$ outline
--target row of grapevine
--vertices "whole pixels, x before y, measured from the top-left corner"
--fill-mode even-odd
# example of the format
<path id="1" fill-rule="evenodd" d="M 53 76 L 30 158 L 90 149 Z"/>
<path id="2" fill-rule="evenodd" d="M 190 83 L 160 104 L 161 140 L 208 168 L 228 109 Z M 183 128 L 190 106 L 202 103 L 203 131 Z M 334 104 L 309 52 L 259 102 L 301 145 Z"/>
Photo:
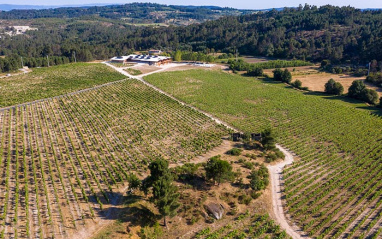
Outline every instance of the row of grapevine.
<path id="1" fill-rule="evenodd" d="M 142 174 L 150 160 L 160 157 L 176 162 L 185 162 L 221 143 L 221 137 L 228 132 L 203 115 L 179 104 L 135 80 L 126 80 L 90 90 L 17 106 L 0 111 L 0 170 L 1 174 L 0 193 L 0 238 L 71 238 L 77 231 L 102 220 L 103 212 L 118 201 L 120 189 L 126 187 L 128 175 L 132 170 Z"/>

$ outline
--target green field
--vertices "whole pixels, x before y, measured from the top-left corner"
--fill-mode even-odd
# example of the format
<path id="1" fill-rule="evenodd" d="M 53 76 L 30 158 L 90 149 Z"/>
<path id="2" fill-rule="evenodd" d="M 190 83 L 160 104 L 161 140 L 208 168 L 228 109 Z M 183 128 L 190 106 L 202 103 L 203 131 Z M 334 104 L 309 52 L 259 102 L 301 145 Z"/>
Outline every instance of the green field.
<path id="1" fill-rule="evenodd" d="M 146 80 L 182 100 L 212 114 L 243 131 L 258 132 L 267 127 L 272 126 L 279 136 L 278 142 L 295 152 L 302 159 L 285 170 L 285 195 L 287 206 L 287 212 L 291 214 L 292 220 L 302 227 L 309 235 L 319 238 L 330 238 L 342 236 L 364 238 L 368 237 L 377 238 L 382 229 L 382 167 L 379 161 L 382 157 L 382 119 L 366 110 L 366 105 L 346 102 L 346 98 L 315 95 L 311 93 L 304 93 L 287 87 L 283 84 L 258 80 L 225 73 L 194 70 L 195 71 L 163 73 L 147 76 Z"/>
<path id="2" fill-rule="evenodd" d="M 9 106 L 46 98 L 48 98 L 79 90 L 89 88 L 98 85 L 123 79 L 126 77 L 116 72 L 110 68 L 102 64 L 76 63 L 50 67 L 48 68 L 35 68 L 31 73 L 14 76 L 0 79 L 0 107 Z"/>

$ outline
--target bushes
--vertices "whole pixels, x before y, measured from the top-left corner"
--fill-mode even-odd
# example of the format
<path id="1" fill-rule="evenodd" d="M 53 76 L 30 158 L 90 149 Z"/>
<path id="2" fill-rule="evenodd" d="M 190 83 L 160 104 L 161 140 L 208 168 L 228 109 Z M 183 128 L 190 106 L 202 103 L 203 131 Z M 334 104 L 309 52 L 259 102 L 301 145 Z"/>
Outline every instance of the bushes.
<path id="1" fill-rule="evenodd" d="M 344 89 L 342 85 L 338 82 L 337 82 L 332 79 L 330 79 L 325 85 L 325 92 L 329 94 L 337 95 L 341 95 L 343 93 Z"/>
<path id="2" fill-rule="evenodd" d="M 263 69 L 259 68 L 254 68 L 249 70 L 248 69 L 247 74 L 249 76 L 263 76 Z"/>
<path id="3" fill-rule="evenodd" d="M 382 85 L 382 73 L 373 73 L 375 74 L 370 74 L 368 77 L 367 75 L 366 82 L 371 83 L 377 86 L 381 87 Z"/>
<path id="4" fill-rule="evenodd" d="M 359 99 L 371 104 L 376 104 L 378 100 L 378 95 L 376 91 L 371 89 L 367 89 L 365 85 L 362 81 L 356 80 L 357 81 L 353 81 L 352 85 L 349 88 L 348 96 L 352 98 Z"/>
<path id="5" fill-rule="evenodd" d="M 252 63 L 248 63 L 241 59 L 237 60 L 239 61 L 233 60 L 229 60 L 228 63 L 230 65 L 230 69 L 238 71 L 251 71 L 255 69 L 267 69 L 282 68 L 291 67 L 308 66 L 313 65 L 312 63 L 304 61 L 298 60 L 290 60 L 292 61 L 284 60 L 276 60 L 250 64 Z"/>
<path id="6" fill-rule="evenodd" d="M 237 156 L 241 155 L 241 154 L 243 150 L 238 148 L 234 148 L 232 149 L 228 151 L 227 150 L 227 154 L 235 156 Z"/>
<path id="7" fill-rule="evenodd" d="M 273 71 L 274 75 L 274 80 L 279 81 L 280 81 L 290 84 L 292 79 L 292 76 L 288 69 L 286 69 L 283 71 L 280 69 L 278 68 Z"/>
<path id="8" fill-rule="evenodd" d="M 250 181 L 250 186 L 254 191 L 258 191 L 263 190 L 268 186 L 269 182 L 269 173 L 267 168 L 263 165 L 261 165 L 261 167 L 257 170 L 253 170 L 250 175 L 249 177 Z"/>

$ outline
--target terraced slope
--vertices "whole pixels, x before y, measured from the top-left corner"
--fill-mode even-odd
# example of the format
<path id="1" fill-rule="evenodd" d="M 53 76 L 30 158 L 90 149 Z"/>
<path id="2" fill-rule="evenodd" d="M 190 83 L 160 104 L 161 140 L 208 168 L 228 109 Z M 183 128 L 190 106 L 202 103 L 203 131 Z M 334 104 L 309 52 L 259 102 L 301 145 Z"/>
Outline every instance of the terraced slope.
<path id="1" fill-rule="evenodd" d="M 286 87 L 282 84 L 271 82 L 267 83 L 254 79 L 224 73 L 197 70 L 193 71 L 164 73 L 149 76 L 144 79 L 189 104 L 211 113 L 235 127 L 244 131 L 257 132 L 271 125 L 279 135 L 278 142 L 295 152 L 302 159 L 284 171 L 285 186 L 284 190 L 287 213 L 291 215 L 293 221 L 302 227 L 310 236 L 318 238 L 378 238 L 382 229 L 382 175 L 381 171 L 382 147 L 382 119 L 366 110 L 356 108 L 366 106 L 361 104 L 351 104 L 335 97 L 324 97 L 301 92 Z"/>
<path id="2" fill-rule="evenodd" d="M 73 238 L 77 231 L 95 223 L 105 217 L 105 210 L 117 203 L 122 188 L 126 187 L 126 180 L 130 172 L 145 170 L 149 161 L 157 157 L 163 157 L 173 162 L 184 162 L 220 144 L 222 136 L 227 134 L 226 130 L 198 112 L 189 109 L 135 80 L 127 80 L 86 91 L 80 92 L 0 111 L 0 171 L 1 175 L 0 190 L 0 238 Z"/>

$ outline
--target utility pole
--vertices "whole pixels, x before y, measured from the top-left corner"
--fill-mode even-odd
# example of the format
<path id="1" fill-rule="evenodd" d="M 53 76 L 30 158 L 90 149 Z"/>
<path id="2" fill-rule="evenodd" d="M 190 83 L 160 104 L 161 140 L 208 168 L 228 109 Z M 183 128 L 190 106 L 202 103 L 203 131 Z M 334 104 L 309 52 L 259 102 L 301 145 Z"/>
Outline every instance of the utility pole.
<path id="1" fill-rule="evenodd" d="M 50 67 L 49 60 L 49 56 L 47 54 L 47 59 L 48 67 Z"/>
<path id="2" fill-rule="evenodd" d="M 76 64 L 76 52 L 74 51 L 73 53 L 75 62 Z"/>
<path id="3" fill-rule="evenodd" d="M 238 61 L 238 49 L 236 49 L 236 61 Z"/>

